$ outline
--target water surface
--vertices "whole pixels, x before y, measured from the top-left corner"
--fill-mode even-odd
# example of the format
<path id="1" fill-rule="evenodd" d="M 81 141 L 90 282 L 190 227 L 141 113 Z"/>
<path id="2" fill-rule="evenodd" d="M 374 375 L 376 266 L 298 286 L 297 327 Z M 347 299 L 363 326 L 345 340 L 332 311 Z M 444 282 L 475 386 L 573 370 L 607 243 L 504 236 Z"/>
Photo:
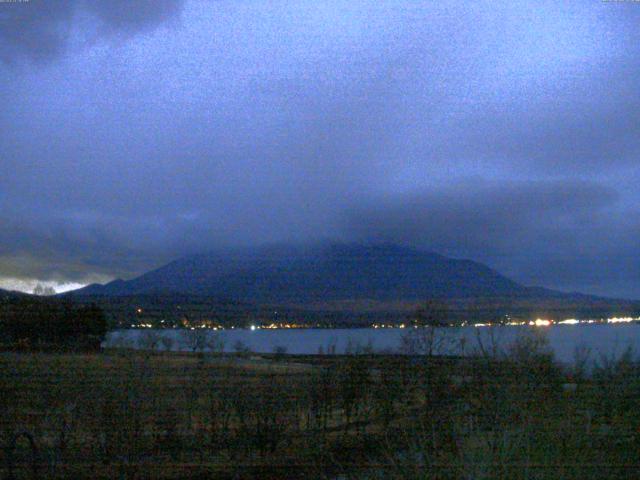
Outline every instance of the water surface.
<path id="1" fill-rule="evenodd" d="M 558 361 L 572 363 L 577 349 L 589 349 L 593 358 L 618 357 L 629 347 L 640 353 L 640 323 L 615 325 L 600 324 L 580 325 L 556 325 L 548 327 L 511 326 L 493 327 L 456 327 L 437 329 L 438 353 L 467 355 L 477 351 L 481 344 L 486 349 L 493 345 L 506 350 L 519 336 L 536 334 L 545 335 Z M 345 353 L 366 349 L 372 349 L 378 352 L 401 352 L 406 350 L 404 339 L 409 335 L 420 334 L 411 329 L 383 329 L 363 328 L 357 329 L 240 329 L 218 331 L 206 330 L 207 335 L 212 343 L 221 342 L 226 352 L 234 352 L 241 345 L 256 353 L 272 353 L 278 348 L 292 354 Z M 145 336 L 154 335 L 170 338 L 169 347 L 173 350 L 191 350 L 185 331 L 177 329 L 153 330 L 152 334 L 149 329 L 114 330 L 107 335 L 104 346 L 128 346 L 143 349 Z M 159 341 L 157 348 L 163 349 L 168 346 Z"/>

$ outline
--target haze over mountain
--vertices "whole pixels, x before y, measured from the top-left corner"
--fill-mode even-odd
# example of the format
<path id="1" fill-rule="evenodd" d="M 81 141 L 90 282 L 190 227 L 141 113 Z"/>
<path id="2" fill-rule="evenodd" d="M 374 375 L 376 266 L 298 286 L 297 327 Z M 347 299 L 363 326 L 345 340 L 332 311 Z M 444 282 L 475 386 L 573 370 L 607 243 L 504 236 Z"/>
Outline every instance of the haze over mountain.
<path id="1" fill-rule="evenodd" d="M 0 288 L 32 292 L 39 282 L 57 291 L 120 278 L 131 279 L 174 259 L 213 249 L 269 243 L 388 242 L 482 262 L 522 284 L 640 300 L 640 161 L 640 75 L 640 9 L 634 1 L 434 2 L 361 0 L 356 2 L 220 2 L 205 0 L 33 0 L 0 2 Z"/>
<path id="2" fill-rule="evenodd" d="M 263 304 L 300 304 L 352 300 L 372 300 L 384 302 L 403 301 L 418 301 L 430 298 L 458 299 L 467 298 L 511 297 L 520 299 L 532 297 L 546 298 L 567 295 L 545 289 L 528 287 L 518 284 L 486 266 L 473 261 L 448 258 L 438 254 L 392 245 L 335 244 L 328 246 L 305 247 L 275 246 L 187 256 L 129 281 L 117 280 L 105 285 L 94 284 L 74 292 L 74 295 L 95 295 L 118 296 L 154 293 L 177 293 L 209 296 Z"/>

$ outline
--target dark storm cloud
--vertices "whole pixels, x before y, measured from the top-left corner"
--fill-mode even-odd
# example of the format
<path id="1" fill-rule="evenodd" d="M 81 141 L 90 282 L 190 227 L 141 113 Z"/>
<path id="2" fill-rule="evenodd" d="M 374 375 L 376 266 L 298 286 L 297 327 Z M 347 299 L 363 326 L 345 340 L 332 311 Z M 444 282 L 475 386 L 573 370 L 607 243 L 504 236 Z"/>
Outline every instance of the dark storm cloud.
<path id="1" fill-rule="evenodd" d="M 64 48 L 68 35 L 75 2 L 41 0 L 27 3 L 3 3 L 0 7 L 0 59 L 7 62 L 23 56 L 38 60 L 44 60 L 58 55 Z"/>
<path id="2" fill-rule="evenodd" d="M 89 23 L 98 33 L 113 32 L 134 33 L 150 29 L 179 14 L 184 0 L 31 0 L 24 2 L 0 2 L 0 60 L 10 64 L 19 59 L 25 58 L 39 62 L 52 60 L 65 51 L 75 22 L 89 14 Z M 89 27 L 85 22 L 84 27 Z"/>
<path id="3" fill-rule="evenodd" d="M 105 278 L 116 276 L 128 277 L 184 254 L 210 248 L 212 242 L 217 245 L 225 245 L 224 241 L 214 229 L 207 227 L 212 220 L 201 223 L 202 219 L 189 215 L 182 215 L 169 212 L 165 215 L 129 215 L 76 210 L 65 211 L 19 208 L 9 216 L 0 214 L 0 271 L 6 276 L 17 278 L 37 278 L 49 281 L 66 281 L 82 283 L 97 276 Z"/>
<path id="4" fill-rule="evenodd" d="M 590 182 L 562 181 L 540 182 L 496 182 L 490 183 L 477 179 L 447 185 L 426 192 L 372 199 L 369 206 L 354 211 L 349 217 L 349 224 L 353 226 L 356 233 L 361 231 L 366 236 L 377 236 L 382 241 L 422 242 L 445 249 L 458 248 L 462 249 L 491 250 L 493 254 L 508 249 L 520 249 L 513 242 L 514 238 L 521 242 L 541 235 L 546 236 L 559 226 L 563 229 L 570 229 L 597 214 L 597 212 L 614 204 L 618 196 L 612 190 Z"/>
<path id="5" fill-rule="evenodd" d="M 592 93 L 586 90 L 569 94 L 575 102 L 569 111 L 562 103 L 554 104 L 551 98 L 542 103 L 543 108 L 537 109 L 530 104 L 514 105 L 509 110 L 493 107 L 484 109 L 458 123 L 454 128 L 463 140 L 457 149 L 458 154 L 488 159 L 503 159 L 515 166 L 558 173 L 566 172 L 570 168 L 579 173 L 585 171 L 597 171 L 619 165 L 637 165 L 640 142 L 637 127 L 640 123 L 640 92 L 620 92 L 615 89 L 624 79 L 618 78 L 607 86 L 606 103 L 584 102 L 579 97 L 586 98 Z M 640 69 L 640 61 L 635 68 Z"/>
<path id="6" fill-rule="evenodd" d="M 111 29 L 134 32 L 155 27 L 161 23 L 170 19 L 178 15 L 182 8 L 183 0 L 138 0 L 134 1 L 126 0 L 89 0 L 86 7 L 91 11 Z"/>
<path id="7" fill-rule="evenodd" d="M 372 199 L 368 205 L 351 212 L 346 222 L 355 237 L 362 240 L 400 243 L 434 250 L 457 257 L 470 258 L 483 261 L 530 284 L 541 284 L 570 291 L 579 277 L 584 288 L 604 291 L 601 278 L 606 277 L 612 283 L 607 293 L 638 296 L 637 279 L 640 272 L 640 261 L 637 255 L 640 231 L 640 209 L 635 208 L 630 212 L 620 208 L 620 195 L 616 190 L 596 183 L 569 179 L 550 181 L 488 183 L 476 179 L 421 193 Z"/>
<path id="8" fill-rule="evenodd" d="M 640 82 L 634 73 L 640 66 L 640 7 L 603 2 L 575 5 L 548 0 L 526 5 L 512 2 L 314 2 L 98 1 L 32 2 L 0 5 L 0 169 L 0 277 L 82 282 L 95 278 L 130 277 L 180 255 L 223 246 L 328 240 L 394 241 L 484 261 L 522 281 L 567 289 L 640 297 L 638 263 L 633 254 L 638 238 L 640 123 Z"/>

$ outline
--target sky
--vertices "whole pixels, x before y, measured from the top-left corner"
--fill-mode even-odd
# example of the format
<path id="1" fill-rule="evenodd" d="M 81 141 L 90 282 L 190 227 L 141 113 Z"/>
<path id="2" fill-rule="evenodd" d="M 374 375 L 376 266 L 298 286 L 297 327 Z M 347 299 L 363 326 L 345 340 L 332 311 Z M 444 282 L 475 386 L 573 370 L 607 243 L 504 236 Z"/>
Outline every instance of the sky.
<path id="1" fill-rule="evenodd" d="M 183 255 L 230 246 L 320 242 L 390 242 L 482 262 L 525 284 L 618 297 L 640 299 L 640 3 L 619 1 L 347 1 L 339 2 L 163 0 L 32 0 L 0 3 L 0 288 L 30 291 L 39 283 L 59 291 L 116 278 L 131 278 Z"/>

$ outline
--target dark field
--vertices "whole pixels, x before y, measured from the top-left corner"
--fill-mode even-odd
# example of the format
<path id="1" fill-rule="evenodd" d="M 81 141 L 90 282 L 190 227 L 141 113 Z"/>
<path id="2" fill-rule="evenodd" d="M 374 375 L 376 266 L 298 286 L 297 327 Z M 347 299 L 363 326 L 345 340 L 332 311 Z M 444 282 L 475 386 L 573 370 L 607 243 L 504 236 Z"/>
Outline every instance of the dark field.
<path id="1" fill-rule="evenodd" d="M 521 342 L 505 355 L 485 355 L 469 360 L 384 355 L 314 356 L 267 355 L 263 357 L 172 354 L 116 351 L 94 354 L 7 353 L 0 355 L 0 387 L 2 459 L 0 478 L 208 478 L 334 478 L 553 479 L 640 478 L 640 369 L 631 354 L 616 362 L 601 360 L 589 378 L 577 367 L 569 371 L 559 368 L 536 338 Z"/>

